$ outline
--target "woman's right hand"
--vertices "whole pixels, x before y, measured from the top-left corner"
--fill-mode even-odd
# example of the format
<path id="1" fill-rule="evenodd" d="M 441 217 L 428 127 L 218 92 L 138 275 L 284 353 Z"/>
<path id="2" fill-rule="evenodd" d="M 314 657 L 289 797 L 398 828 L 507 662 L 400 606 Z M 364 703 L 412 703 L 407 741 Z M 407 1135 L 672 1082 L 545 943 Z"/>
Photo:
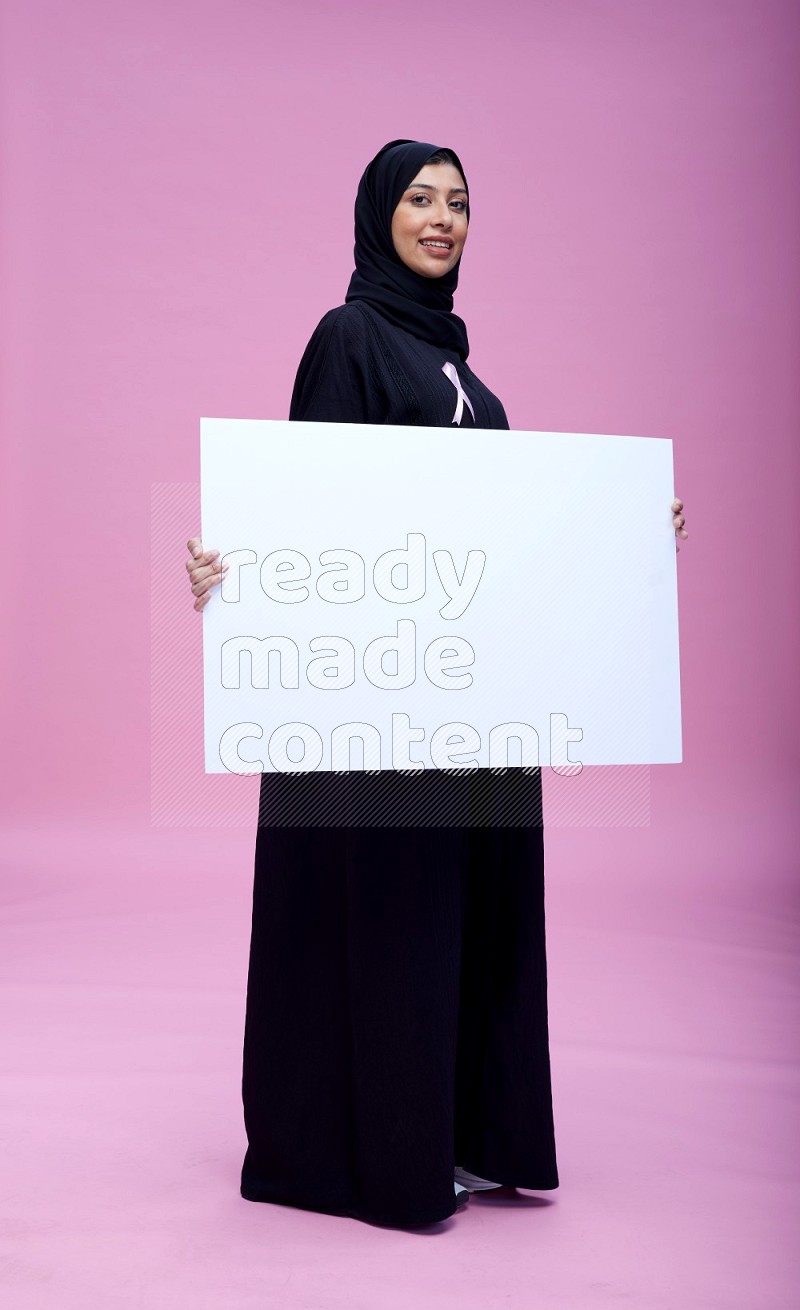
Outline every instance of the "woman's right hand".
<path id="1" fill-rule="evenodd" d="M 188 539 L 187 545 L 192 557 L 186 561 L 186 568 L 189 575 L 191 591 L 195 598 L 193 608 L 200 613 L 209 599 L 212 587 L 221 582 L 222 578 L 227 571 L 228 565 L 220 566 L 219 551 L 203 551 L 202 540 L 198 537 Z"/>

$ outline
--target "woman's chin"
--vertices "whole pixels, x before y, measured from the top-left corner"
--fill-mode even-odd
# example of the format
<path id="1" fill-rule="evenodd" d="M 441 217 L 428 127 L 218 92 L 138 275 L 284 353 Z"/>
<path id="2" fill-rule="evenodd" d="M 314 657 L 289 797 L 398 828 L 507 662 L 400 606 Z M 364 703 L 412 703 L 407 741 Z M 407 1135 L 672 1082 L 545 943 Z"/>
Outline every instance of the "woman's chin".
<path id="1" fill-rule="evenodd" d="M 441 261 L 425 260 L 416 267 L 416 271 L 429 278 L 436 279 L 441 277 L 450 270 L 453 265 L 448 262 Z"/>

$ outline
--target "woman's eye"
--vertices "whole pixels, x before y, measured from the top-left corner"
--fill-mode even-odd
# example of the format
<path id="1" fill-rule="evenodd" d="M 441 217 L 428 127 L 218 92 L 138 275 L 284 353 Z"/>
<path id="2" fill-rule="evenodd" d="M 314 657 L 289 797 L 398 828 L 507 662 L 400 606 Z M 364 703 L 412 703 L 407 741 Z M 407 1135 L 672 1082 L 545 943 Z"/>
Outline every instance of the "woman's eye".
<path id="1" fill-rule="evenodd" d="M 410 197 L 411 204 L 417 207 L 423 207 L 416 202 L 422 202 L 425 204 L 430 203 L 430 198 L 424 193 L 419 193 Z M 465 212 L 467 207 L 467 202 L 463 200 L 450 201 L 451 207 L 455 206 L 457 212 Z"/>

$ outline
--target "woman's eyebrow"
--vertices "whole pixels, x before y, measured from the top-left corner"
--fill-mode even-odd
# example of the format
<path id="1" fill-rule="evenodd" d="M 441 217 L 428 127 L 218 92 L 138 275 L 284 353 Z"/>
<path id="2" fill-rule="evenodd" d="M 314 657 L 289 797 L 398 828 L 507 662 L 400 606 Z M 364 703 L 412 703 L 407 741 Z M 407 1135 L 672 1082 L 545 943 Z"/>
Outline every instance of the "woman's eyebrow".
<path id="1" fill-rule="evenodd" d="M 414 190 L 424 189 L 436 192 L 438 189 L 430 184 L 416 183 L 412 183 L 405 189 L 408 190 L 416 189 Z M 450 195 L 457 193 L 467 195 L 466 189 L 462 188 L 451 188 L 449 192 Z"/>

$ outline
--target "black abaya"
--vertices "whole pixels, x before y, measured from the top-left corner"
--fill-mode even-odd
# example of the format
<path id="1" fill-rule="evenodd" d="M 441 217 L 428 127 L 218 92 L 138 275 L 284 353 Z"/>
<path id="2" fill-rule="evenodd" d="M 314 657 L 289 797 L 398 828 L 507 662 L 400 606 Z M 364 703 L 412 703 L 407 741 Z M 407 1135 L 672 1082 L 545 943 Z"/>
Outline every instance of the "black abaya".
<path id="1" fill-rule="evenodd" d="M 286 777 L 262 774 L 244 1046 L 243 1097 L 248 1143 L 241 1180 L 242 1196 L 390 1224 L 415 1225 L 441 1220 L 455 1212 L 454 1165 L 502 1183 L 540 1191 L 557 1187 L 548 1037 L 541 773 L 493 775 L 492 786 L 525 791 L 530 817 L 526 825 L 455 827 L 283 826 L 276 821 Z M 355 301 L 326 314 L 300 362 L 290 416 L 294 419 L 452 427 L 459 391 L 442 366 L 452 365 L 472 408 L 462 402 L 459 427 L 509 428 L 503 407 L 454 350 L 442 350 L 390 323 L 368 304 Z M 405 781 L 385 771 L 371 779 L 386 790 Z M 292 786 L 313 780 L 293 775 Z"/>

